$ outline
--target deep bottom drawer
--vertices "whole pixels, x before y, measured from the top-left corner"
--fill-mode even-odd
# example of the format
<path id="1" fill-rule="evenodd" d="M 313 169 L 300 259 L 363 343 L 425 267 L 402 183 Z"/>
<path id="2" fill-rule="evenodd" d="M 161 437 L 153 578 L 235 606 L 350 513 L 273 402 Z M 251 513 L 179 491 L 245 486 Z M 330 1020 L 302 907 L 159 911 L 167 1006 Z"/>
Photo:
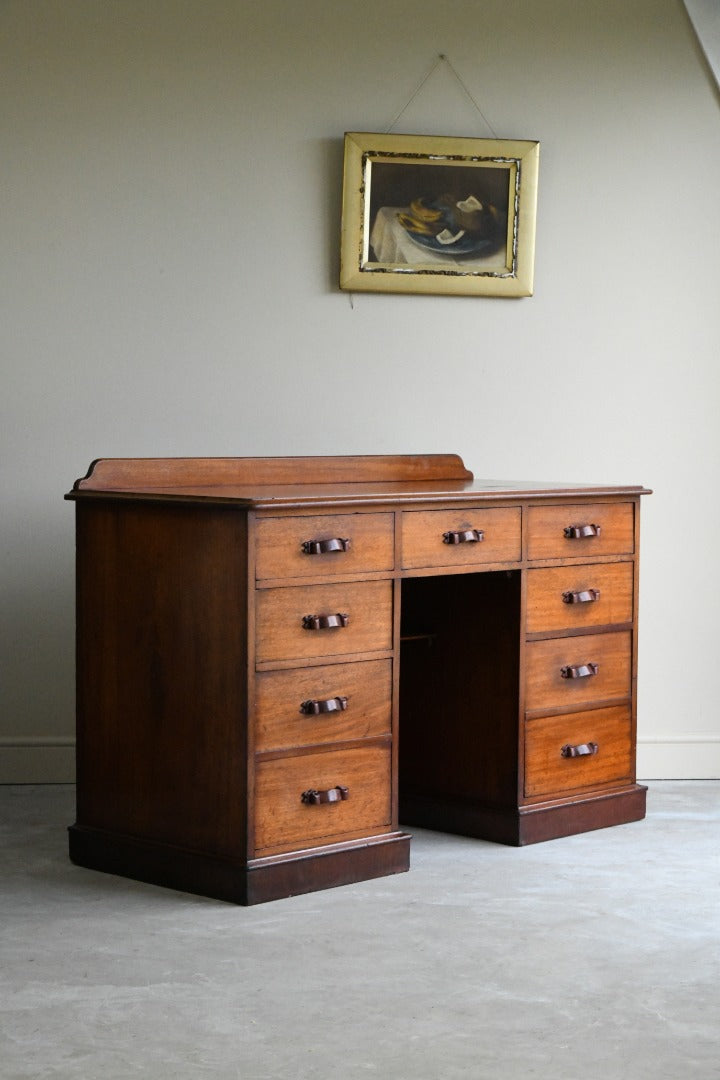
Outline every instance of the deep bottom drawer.
<path id="1" fill-rule="evenodd" d="M 632 779 L 631 707 L 624 705 L 526 721 L 525 729 L 525 797 L 562 793 L 583 789 L 589 790 L 601 785 Z"/>
<path id="2" fill-rule="evenodd" d="M 255 797 L 255 849 L 257 855 L 316 846 L 388 831 L 391 823 L 391 765 L 390 740 L 368 746 L 259 761 L 256 766 Z M 347 788 L 347 798 L 316 804 L 303 800 L 303 794 L 312 791 L 324 793 L 339 787 Z"/>

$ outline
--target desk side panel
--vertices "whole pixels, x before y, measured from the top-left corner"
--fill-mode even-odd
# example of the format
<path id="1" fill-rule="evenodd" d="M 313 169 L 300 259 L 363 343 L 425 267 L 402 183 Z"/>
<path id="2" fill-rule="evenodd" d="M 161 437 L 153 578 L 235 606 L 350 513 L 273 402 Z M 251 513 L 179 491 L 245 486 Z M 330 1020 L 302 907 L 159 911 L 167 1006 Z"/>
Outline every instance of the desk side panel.
<path id="1" fill-rule="evenodd" d="M 126 504 L 100 501 L 77 506 L 77 824 L 82 827 L 230 858 L 244 858 L 246 841 L 246 690 L 247 522 L 242 511 L 172 505 Z"/>

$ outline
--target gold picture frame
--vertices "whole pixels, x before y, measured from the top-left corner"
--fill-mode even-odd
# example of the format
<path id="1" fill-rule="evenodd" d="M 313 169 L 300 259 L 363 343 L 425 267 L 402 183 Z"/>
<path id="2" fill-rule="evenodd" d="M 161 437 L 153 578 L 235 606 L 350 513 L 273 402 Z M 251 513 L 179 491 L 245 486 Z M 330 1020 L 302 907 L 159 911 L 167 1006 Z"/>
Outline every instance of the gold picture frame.
<path id="1" fill-rule="evenodd" d="M 341 290 L 356 291 L 511 297 L 532 296 L 533 289 L 539 143 L 535 141 L 349 132 L 345 134 L 340 279 Z"/>

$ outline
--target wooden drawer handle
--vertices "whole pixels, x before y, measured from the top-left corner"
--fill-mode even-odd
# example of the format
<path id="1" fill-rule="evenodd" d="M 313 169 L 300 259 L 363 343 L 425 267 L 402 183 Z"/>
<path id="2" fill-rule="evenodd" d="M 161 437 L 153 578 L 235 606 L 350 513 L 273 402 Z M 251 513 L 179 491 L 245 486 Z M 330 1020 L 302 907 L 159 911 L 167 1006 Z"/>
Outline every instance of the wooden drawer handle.
<path id="1" fill-rule="evenodd" d="M 580 525 L 574 525 L 565 527 L 563 531 L 565 538 L 570 539 L 582 539 L 594 537 L 599 537 L 601 534 L 601 526 L 594 524 L 584 524 Z"/>
<path id="2" fill-rule="evenodd" d="M 561 756 L 564 758 L 572 758 L 586 756 L 592 756 L 597 754 L 599 750 L 599 745 L 593 741 L 588 743 L 576 745 L 565 744 L 561 749 Z"/>
<path id="3" fill-rule="evenodd" d="M 312 805 L 316 805 L 346 801 L 349 797 L 349 788 L 338 784 L 337 786 L 328 790 L 322 791 L 315 789 L 309 789 L 303 792 L 301 796 L 301 801 L 305 804 Z"/>
<path id="4" fill-rule="evenodd" d="M 480 542 L 484 540 L 484 530 L 472 529 L 467 530 L 450 531 L 443 533 L 443 543 L 453 545 L 463 543 Z"/>
<path id="5" fill-rule="evenodd" d="M 564 591 L 562 594 L 562 601 L 567 604 L 582 603 L 587 603 L 594 602 L 600 599 L 600 589 L 589 589 L 580 591 Z"/>
<path id="6" fill-rule="evenodd" d="M 304 615 L 302 621 L 302 628 L 308 630 L 316 630 L 347 627 L 349 622 L 349 618 L 348 614 L 338 613 L 337 614 L 321 615 Z"/>
<path id="7" fill-rule="evenodd" d="M 335 711 L 345 711 L 347 708 L 348 698 L 344 696 L 338 696 L 333 698 L 319 700 L 317 699 L 309 699 L 302 702 L 300 706 L 300 712 L 305 715 L 315 715 L 334 712 Z"/>
<path id="8" fill-rule="evenodd" d="M 565 679 L 575 679 L 596 676 L 599 671 L 599 664 L 592 662 L 586 664 L 576 665 L 570 665 L 562 667 L 560 671 L 561 677 Z"/>
<path id="9" fill-rule="evenodd" d="M 333 552 L 345 552 L 349 550 L 351 542 L 350 538 L 332 538 L 324 540 L 310 540 L 304 541 L 301 545 L 302 552 L 307 555 L 312 555 L 323 554 Z"/>

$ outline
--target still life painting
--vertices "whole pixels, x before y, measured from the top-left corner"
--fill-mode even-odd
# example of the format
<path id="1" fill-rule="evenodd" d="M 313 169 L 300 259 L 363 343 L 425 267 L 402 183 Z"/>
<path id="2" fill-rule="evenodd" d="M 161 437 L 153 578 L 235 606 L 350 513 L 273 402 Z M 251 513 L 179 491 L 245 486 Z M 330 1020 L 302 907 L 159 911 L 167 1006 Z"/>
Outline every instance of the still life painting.
<path id="1" fill-rule="evenodd" d="M 359 133 L 345 133 L 340 286 L 345 290 L 504 296 L 532 295 L 539 144 L 531 141 Z"/>

